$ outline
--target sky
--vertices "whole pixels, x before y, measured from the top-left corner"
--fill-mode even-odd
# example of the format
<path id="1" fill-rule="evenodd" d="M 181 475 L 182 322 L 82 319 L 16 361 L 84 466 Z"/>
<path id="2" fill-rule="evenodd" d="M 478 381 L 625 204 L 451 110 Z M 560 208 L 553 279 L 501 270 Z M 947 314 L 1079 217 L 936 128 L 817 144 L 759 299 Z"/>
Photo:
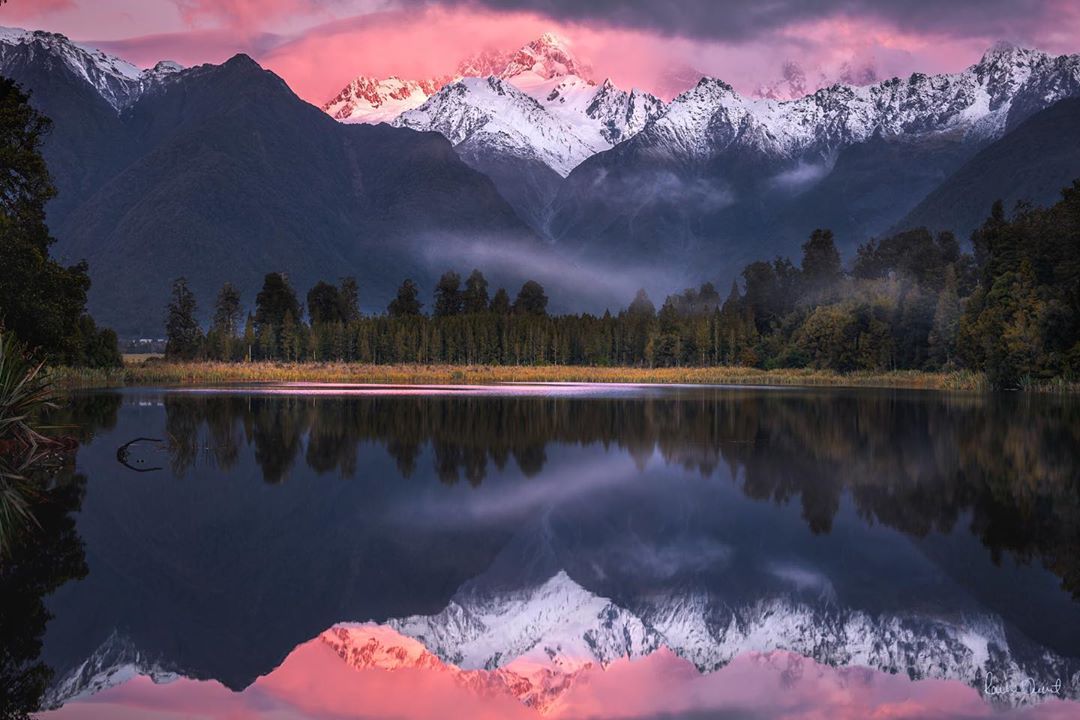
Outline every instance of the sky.
<path id="1" fill-rule="evenodd" d="M 620 87 L 639 87 L 670 98 L 704 75 L 719 77 L 749 96 L 770 92 L 785 97 L 838 81 L 862 83 L 916 72 L 955 72 L 977 62 L 985 50 L 999 42 L 1036 47 L 1055 54 L 1080 52 L 1080 3 L 1075 0 L 671 0 L 662 3 L 651 0 L 10 0 L 0 7 L 0 25 L 57 31 L 146 67 L 167 58 L 189 65 L 222 61 L 242 51 L 284 78 L 299 96 L 321 105 L 357 75 L 421 78 L 447 75 L 464 56 L 483 49 L 511 50 L 550 30 L 570 40 L 574 54 L 592 66 L 596 81 L 608 76 Z"/>

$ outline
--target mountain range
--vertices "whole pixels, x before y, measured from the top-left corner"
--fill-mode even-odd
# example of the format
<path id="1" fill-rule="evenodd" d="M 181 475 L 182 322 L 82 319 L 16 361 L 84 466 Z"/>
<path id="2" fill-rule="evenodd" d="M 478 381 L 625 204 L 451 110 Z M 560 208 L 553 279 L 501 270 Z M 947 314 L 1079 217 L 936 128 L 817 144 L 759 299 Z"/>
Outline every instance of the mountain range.
<path id="1" fill-rule="evenodd" d="M 509 695 L 542 714 L 556 714 L 562 696 L 590 673 L 603 670 L 620 660 L 639 660 L 666 648 L 704 673 L 715 672 L 747 653 L 792 652 L 833 667 L 858 666 L 894 674 L 902 671 L 912 680 L 958 680 L 979 690 L 991 676 L 1010 688 L 1029 682 L 1051 687 L 1060 678 L 1067 698 L 1075 699 L 1080 669 L 1075 661 L 1047 651 L 1019 653 L 1012 647 L 1002 621 L 990 615 L 955 619 L 912 613 L 876 616 L 834 604 L 836 599 L 809 583 L 793 595 L 761 600 L 744 607 L 729 607 L 706 595 L 655 596 L 635 613 L 586 590 L 562 571 L 536 586 L 483 594 L 471 589 L 459 594 L 437 615 L 400 618 L 384 623 L 338 623 L 316 637 L 354 670 L 416 670 L 450 674 L 458 685 L 483 696 Z M 130 641 L 113 633 L 97 651 L 51 686 L 46 705 L 54 708 L 144 675 L 159 683 L 170 683 L 184 674 L 140 653 Z M 1029 694 L 988 697 L 995 704 L 1024 705 L 1039 701 Z"/>
<path id="2" fill-rule="evenodd" d="M 566 281 L 552 308 L 597 310 L 626 304 L 625 287 L 642 285 L 656 296 L 702 280 L 730 282 L 747 262 L 776 254 L 793 255 L 813 227 L 831 227 L 845 255 L 869 238 L 922 224 L 967 236 L 997 199 L 1048 203 L 1080 171 L 1072 99 L 1080 96 L 1080 55 L 1053 56 L 1034 50 L 999 44 L 961 73 L 890 79 L 864 86 L 835 84 L 791 100 L 743 96 L 721 79 L 705 77 L 669 102 L 639 89 L 620 89 L 574 55 L 572 42 L 549 33 L 515 50 L 478 52 L 442 76 L 416 79 L 358 77 L 319 110 L 299 99 L 282 80 L 242 55 L 220 65 L 184 69 L 167 61 L 145 70 L 50 32 L 0 31 L 0 72 L 19 81 L 55 126 L 44 150 L 60 191 L 48 214 L 61 258 L 91 262 L 91 311 L 125 335 L 156 333 L 171 277 L 188 275 L 207 315 L 213 293 L 228 279 L 251 299 L 265 271 L 286 270 L 301 294 L 317 280 L 357 274 L 365 310 L 381 309 L 400 279 L 411 274 L 426 290 L 447 266 L 493 263 L 497 281 L 512 285 L 530 274 L 556 284 L 572 265 L 624 280 L 615 292 Z"/>

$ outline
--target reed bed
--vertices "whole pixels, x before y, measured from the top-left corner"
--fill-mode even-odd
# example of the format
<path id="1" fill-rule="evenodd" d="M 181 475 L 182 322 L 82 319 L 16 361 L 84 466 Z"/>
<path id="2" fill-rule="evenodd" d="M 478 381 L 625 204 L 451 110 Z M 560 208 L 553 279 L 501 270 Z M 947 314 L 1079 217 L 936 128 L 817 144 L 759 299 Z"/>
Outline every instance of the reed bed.
<path id="1" fill-rule="evenodd" d="M 149 362 L 129 362 L 124 368 L 115 370 L 53 369 L 49 375 L 58 387 L 72 389 L 135 386 L 206 386 L 260 383 L 311 382 L 336 383 L 420 384 L 484 384 L 557 382 L 760 385 L 769 386 L 873 387 L 959 391 L 981 391 L 989 389 L 983 374 L 964 371 L 937 373 L 910 371 L 840 373 L 813 369 L 765 370 L 741 367 L 652 368 L 556 366 L 467 366 L 412 364 L 376 365 L 345 363 L 282 363 L 270 362 L 236 363 L 212 362 L 180 363 L 153 361 Z"/>

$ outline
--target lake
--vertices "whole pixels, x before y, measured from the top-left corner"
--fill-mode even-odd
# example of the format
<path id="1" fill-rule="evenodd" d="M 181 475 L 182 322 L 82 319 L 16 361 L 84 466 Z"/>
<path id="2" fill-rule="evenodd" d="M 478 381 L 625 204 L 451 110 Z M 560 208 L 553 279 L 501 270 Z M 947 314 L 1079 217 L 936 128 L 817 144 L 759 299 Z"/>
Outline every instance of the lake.
<path id="1" fill-rule="evenodd" d="M 43 699 L 53 717 L 587 717 L 754 717 L 981 716 L 1077 717 L 1080 706 L 1080 401 L 1070 397 L 823 389 L 569 385 L 474 387 L 285 386 L 273 388 L 139 389 L 81 394 L 57 418 L 81 434 L 75 474 L 63 480 L 66 505 L 42 520 L 55 533 L 28 567 L 4 630 L 13 649 L 53 670 Z M 41 648 L 33 646 L 42 598 L 49 614 Z"/>

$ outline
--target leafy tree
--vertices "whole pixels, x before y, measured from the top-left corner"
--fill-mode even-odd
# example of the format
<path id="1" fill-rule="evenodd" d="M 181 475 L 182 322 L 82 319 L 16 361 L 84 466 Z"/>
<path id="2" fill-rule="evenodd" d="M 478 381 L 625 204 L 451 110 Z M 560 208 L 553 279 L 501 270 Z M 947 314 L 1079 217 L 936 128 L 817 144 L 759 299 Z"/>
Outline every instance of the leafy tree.
<path id="1" fill-rule="evenodd" d="M 513 304 L 513 312 L 517 314 L 535 316 L 546 316 L 548 299 L 542 286 L 535 281 L 529 280 L 524 283 Z"/>
<path id="2" fill-rule="evenodd" d="M 480 270 L 474 269 L 466 281 L 463 296 L 463 309 L 466 314 L 478 314 L 486 312 L 489 306 L 488 282 Z"/>
<path id="3" fill-rule="evenodd" d="M 0 269 L 0 323 L 32 348 L 39 350 L 50 360 L 76 365 L 91 363 L 113 365 L 121 362 L 118 350 L 107 351 L 108 344 L 115 343 L 115 333 L 97 328 L 86 312 L 86 299 L 90 284 L 85 262 L 65 267 L 49 257 L 49 249 L 54 242 L 45 223 L 45 206 L 56 193 L 41 152 L 41 145 L 50 125 L 49 120 L 32 108 L 25 93 L 11 80 L 0 78 Z"/>
<path id="4" fill-rule="evenodd" d="M 387 309 L 390 316 L 398 318 L 420 316 L 422 307 L 422 303 L 418 300 L 419 290 L 415 282 L 407 278 L 398 289 L 395 297 L 389 304 Z"/>
<path id="5" fill-rule="evenodd" d="M 435 287 L 434 296 L 435 301 L 433 311 L 434 317 L 447 317 L 460 315 L 463 309 L 464 300 L 461 290 L 461 279 L 457 272 L 449 271 L 442 275 Z"/>
<path id="6" fill-rule="evenodd" d="M 196 301 L 185 277 L 180 277 L 173 281 L 171 299 L 166 310 L 166 332 L 167 340 L 165 353 L 167 357 L 183 360 L 193 360 L 199 352 L 203 335 L 196 319 Z"/>

